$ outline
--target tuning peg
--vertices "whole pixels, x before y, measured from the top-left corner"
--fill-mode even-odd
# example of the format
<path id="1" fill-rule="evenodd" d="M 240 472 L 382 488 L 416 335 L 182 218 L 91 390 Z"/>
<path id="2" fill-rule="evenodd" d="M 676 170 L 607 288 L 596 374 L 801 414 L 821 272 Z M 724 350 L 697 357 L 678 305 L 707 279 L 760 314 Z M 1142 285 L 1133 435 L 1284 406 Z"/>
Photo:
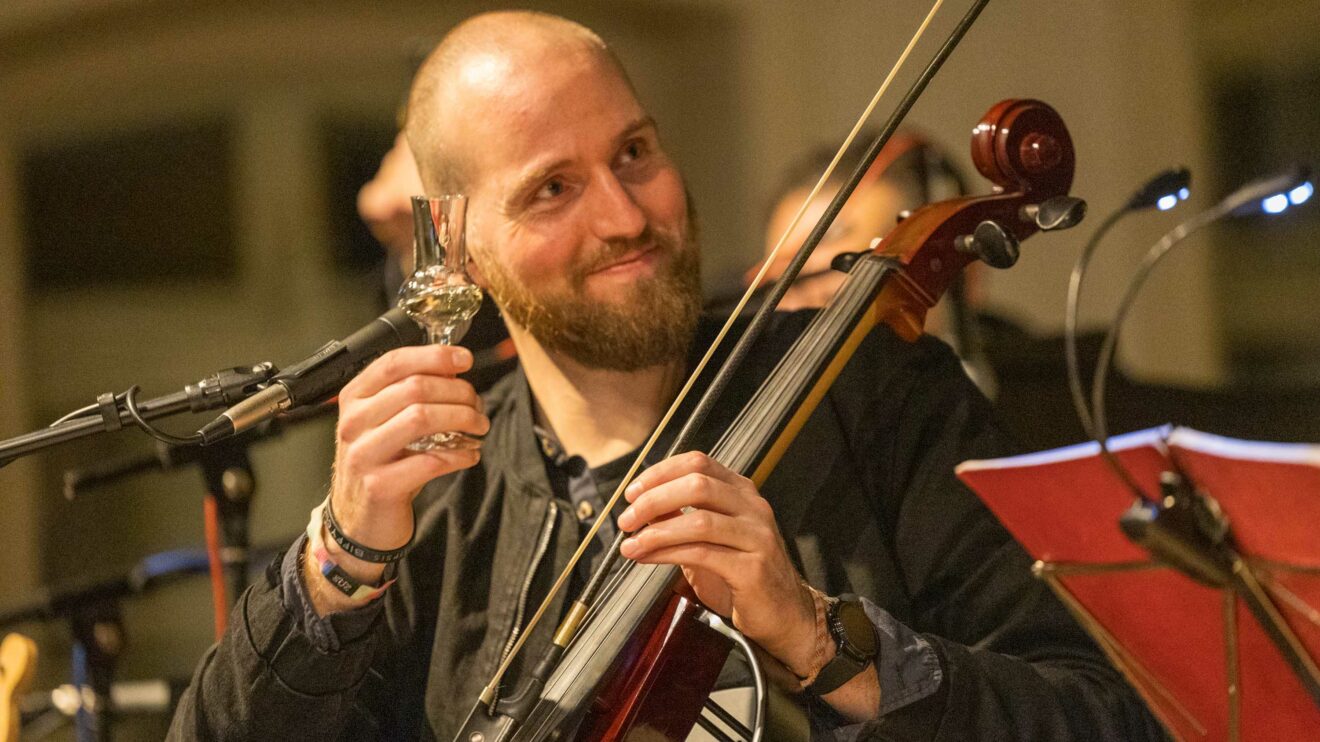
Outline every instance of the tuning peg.
<path id="1" fill-rule="evenodd" d="M 995 268 L 1008 268 L 1016 263 L 1020 254 L 1020 242 L 1012 233 L 1005 230 L 994 221 L 983 221 L 976 228 L 972 235 L 963 235 L 954 239 L 954 246 L 957 251 L 974 255 L 987 264 Z"/>
<path id="2" fill-rule="evenodd" d="M 1072 228 L 1083 220 L 1088 206 L 1084 200 L 1068 196 L 1058 196 L 1046 200 L 1038 205 L 1033 204 L 1022 207 L 1021 214 L 1024 221 L 1034 221 L 1040 230 L 1049 231 Z"/>
<path id="3" fill-rule="evenodd" d="M 911 209 L 905 209 L 900 211 L 896 215 L 896 223 L 901 223 L 913 214 Z"/>

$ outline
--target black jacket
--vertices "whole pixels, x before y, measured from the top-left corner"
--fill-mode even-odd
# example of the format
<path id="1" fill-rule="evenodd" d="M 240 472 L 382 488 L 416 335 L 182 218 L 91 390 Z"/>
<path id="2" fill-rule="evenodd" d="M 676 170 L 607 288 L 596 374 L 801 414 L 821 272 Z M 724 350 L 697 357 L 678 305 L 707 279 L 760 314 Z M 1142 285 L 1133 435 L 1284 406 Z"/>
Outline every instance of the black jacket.
<path id="1" fill-rule="evenodd" d="M 864 342 L 763 488 L 806 580 L 828 593 L 854 592 L 869 599 L 933 644 L 944 676 L 937 691 L 847 735 L 858 739 L 969 739 L 1132 740 L 1163 738 L 1160 729 L 1139 699 L 1043 584 L 1029 575 L 1029 558 L 981 503 L 954 478 L 953 467 L 964 460 L 1008 453 L 988 405 L 965 377 L 953 353 L 933 338 L 907 345 L 882 327 Z M 304 631 L 305 619 L 286 610 L 277 566 L 241 597 L 224 639 L 205 655 L 175 716 L 170 738 L 279 739 L 451 739 L 501 658 L 517 623 L 520 627 L 576 545 L 578 522 L 552 495 L 532 425 L 531 397 L 520 371 L 496 385 L 486 400 L 493 422 L 479 466 L 431 483 L 417 500 L 418 539 L 368 632 L 344 628 L 335 651 L 320 651 Z M 782 315 L 746 365 L 747 378 L 760 379 L 805 324 L 806 315 Z M 540 657 L 553 630 L 554 620 L 542 622 L 519 657 Z M 711 438 L 732 419 L 730 412 L 712 419 Z M 733 399 L 749 397 L 753 382 L 728 392 Z M 559 597 L 548 615 L 560 616 L 564 598 Z"/>

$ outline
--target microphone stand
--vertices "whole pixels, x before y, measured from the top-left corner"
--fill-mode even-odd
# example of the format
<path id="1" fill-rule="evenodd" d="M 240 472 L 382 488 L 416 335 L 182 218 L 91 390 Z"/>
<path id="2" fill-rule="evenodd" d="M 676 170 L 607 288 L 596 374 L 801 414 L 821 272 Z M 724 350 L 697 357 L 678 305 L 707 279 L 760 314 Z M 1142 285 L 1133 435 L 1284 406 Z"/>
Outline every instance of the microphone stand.
<path id="1" fill-rule="evenodd" d="M 272 363 L 265 363 L 223 369 L 194 384 L 187 385 L 183 390 L 134 404 L 137 416 L 123 404 L 136 388 L 119 395 L 105 393 L 98 395 L 96 403 L 74 411 L 47 427 L 0 442 L 0 468 L 20 458 L 59 444 L 99 433 L 116 431 L 128 425 L 142 426 L 141 421 L 152 420 L 188 412 L 200 412 L 229 406 L 248 397 L 277 374 L 278 370 Z"/>
<path id="2" fill-rule="evenodd" d="M 97 402 L 69 413 L 46 428 L 0 442 L 0 467 L 19 458 L 65 442 L 123 428 L 126 423 L 138 426 L 162 442 L 186 443 L 154 429 L 145 421 L 188 412 L 198 412 L 228 406 L 249 396 L 279 371 L 271 362 L 222 369 L 183 390 L 139 403 L 134 398 L 137 386 L 120 395 L 105 393 L 98 395 Z M 246 567 L 248 540 L 248 511 L 255 483 L 246 450 L 249 438 L 201 450 L 199 446 L 176 445 L 174 449 L 195 451 L 191 455 L 201 464 L 207 492 L 204 509 L 213 573 L 213 592 L 217 640 L 223 632 L 228 614 L 228 601 L 224 583 L 225 567 L 221 555 L 223 542 L 233 549 L 233 563 L 228 570 L 235 597 L 246 587 Z M 75 622 L 75 678 L 85 679 L 96 695 L 107 691 L 115 654 L 99 638 L 120 633 L 117 617 Z M 95 709 L 78 711 L 79 738 L 95 739 L 101 720 Z M 78 477 L 65 474 L 65 496 L 74 494 Z"/>
<path id="3" fill-rule="evenodd" d="M 81 469 L 66 470 L 64 474 L 65 495 L 71 499 L 92 487 L 107 485 L 127 477 L 150 471 L 167 471 L 186 465 L 199 466 L 205 488 L 204 509 L 207 550 L 211 571 L 215 634 L 217 642 L 226 630 L 231 597 L 236 599 L 248 586 L 250 508 L 256 492 L 256 478 L 248 451 L 253 444 L 279 436 L 291 426 L 333 415 L 337 411 L 333 405 L 320 405 L 298 409 L 229 438 L 205 446 L 180 446 L 158 441 L 155 454 L 94 464 Z"/>
<path id="4" fill-rule="evenodd" d="M 208 565 L 204 555 L 190 548 L 154 554 L 142 560 L 129 573 L 106 580 L 47 589 L 41 597 L 26 604 L 0 610 L 0 627 L 35 620 L 66 619 L 73 638 L 71 676 L 74 699 L 63 712 L 74 716 L 75 737 L 78 742 L 96 742 L 110 739 L 116 704 L 111 701 L 117 694 L 114 676 L 126 636 L 120 604 L 122 598 L 142 594 L 182 577 L 207 571 Z"/>
<path id="5" fill-rule="evenodd" d="M 75 719 L 75 739 L 79 742 L 93 742 L 110 739 L 113 710 L 109 703 L 109 696 L 118 659 L 124 645 L 124 630 L 122 614 L 117 600 L 107 599 L 80 605 L 69 619 L 74 639 L 72 650 L 72 681 L 75 686 L 90 690 L 90 701 L 78 709 Z"/>
<path id="6" fill-rule="evenodd" d="M 247 574 L 249 562 L 250 508 L 255 492 L 256 482 L 248 452 L 249 441 L 246 437 L 205 447 L 199 460 L 206 493 L 203 501 L 205 529 L 212 587 L 215 636 L 218 642 L 226 631 L 229 606 L 247 588 Z M 229 577 L 228 595 L 224 577 Z"/>
<path id="7" fill-rule="evenodd" d="M 56 588 L 32 603 L 0 612 L 0 626 L 29 620 L 63 618 L 68 621 L 73 643 L 71 654 L 71 682 L 80 699 L 73 714 L 76 742 L 97 742 L 110 739 L 115 712 L 110 699 L 119 657 L 125 645 L 126 635 L 119 601 L 123 596 L 141 593 L 173 576 L 196 572 L 200 566 L 197 559 L 188 559 L 169 552 L 145 559 L 128 575 L 71 588 Z"/>

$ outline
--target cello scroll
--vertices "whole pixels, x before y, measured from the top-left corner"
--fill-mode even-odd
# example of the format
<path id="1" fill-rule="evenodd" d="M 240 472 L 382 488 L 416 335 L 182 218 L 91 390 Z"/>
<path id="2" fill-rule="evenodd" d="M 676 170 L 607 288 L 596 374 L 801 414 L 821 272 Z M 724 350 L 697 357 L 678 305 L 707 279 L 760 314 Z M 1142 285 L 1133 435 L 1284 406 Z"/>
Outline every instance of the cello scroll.
<path id="1" fill-rule="evenodd" d="M 1071 139 L 1059 114 L 1046 103 L 1029 99 L 1009 99 L 994 105 L 973 129 L 971 152 L 976 169 L 995 185 L 995 193 L 929 204 L 914 211 L 874 246 L 872 253 L 895 260 L 903 266 L 899 280 L 887 284 L 876 303 L 881 320 L 910 342 L 922 333 L 926 312 L 938 301 L 961 269 L 977 258 L 995 267 L 1009 267 L 1015 261 L 1019 243 L 1043 229 L 1042 220 L 1053 229 L 1074 226 L 1085 213 L 1085 202 L 1067 195 L 1074 175 L 1075 155 Z"/>

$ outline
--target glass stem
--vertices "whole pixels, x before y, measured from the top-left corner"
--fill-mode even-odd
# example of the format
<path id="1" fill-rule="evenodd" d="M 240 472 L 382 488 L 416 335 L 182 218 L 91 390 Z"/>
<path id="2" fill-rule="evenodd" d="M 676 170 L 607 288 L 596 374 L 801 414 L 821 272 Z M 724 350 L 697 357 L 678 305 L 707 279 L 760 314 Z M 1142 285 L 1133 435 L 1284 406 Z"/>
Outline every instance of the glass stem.
<path id="1" fill-rule="evenodd" d="M 437 327 L 433 326 L 427 328 L 428 343 L 433 344 L 450 345 L 453 329 L 451 326 L 443 326 Z"/>

